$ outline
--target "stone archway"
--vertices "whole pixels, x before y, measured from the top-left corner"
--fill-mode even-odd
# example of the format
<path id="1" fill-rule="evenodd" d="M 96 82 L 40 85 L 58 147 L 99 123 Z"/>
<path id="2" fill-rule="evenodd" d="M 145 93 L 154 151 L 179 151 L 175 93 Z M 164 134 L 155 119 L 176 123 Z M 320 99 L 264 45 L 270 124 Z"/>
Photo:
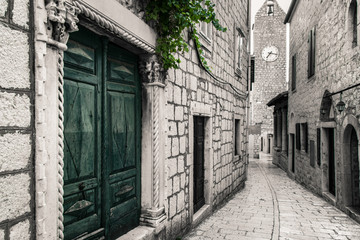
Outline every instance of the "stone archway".
<path id="1" fill-rule="evenodd" d="M 345 129 L 343 137 L 343 162 L 344 168 L 343 172 L 344 176 L 344 202 L 345 206 L 351 206 L 356 208 L 360 208 L 360 189 L 359 176 L 360 172 L 359 163 L 359 140 L 357 132 L 352 124 L 348 124 Z"/>
<path id="2" fill-rule="evenodd" d="M 323 96 L 320 109 L 320 121 L 330 121 L 334 120 L 334 118 L 332 110 L 333 110 L 332 105 L 332 99 L 328 90 L 326 90 L 323 95 Z"/>

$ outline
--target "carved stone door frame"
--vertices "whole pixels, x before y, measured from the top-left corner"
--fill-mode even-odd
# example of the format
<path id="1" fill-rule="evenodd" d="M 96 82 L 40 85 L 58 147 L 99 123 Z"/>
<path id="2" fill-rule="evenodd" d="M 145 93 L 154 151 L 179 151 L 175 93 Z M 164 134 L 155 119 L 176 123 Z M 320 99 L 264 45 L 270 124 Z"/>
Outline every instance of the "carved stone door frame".
<path id="1" fill-rule="evenodd" d="M 35 20 L 35 117 L 36 127 L 35 165 L 36 239 L 63 239 L 63 124 L 63 54 L 67 47 L 67 42 L 70 32 L 77 31 L 78 15 L 97 30 L 126 42 L 143 53 L 139 65 L 140 75 L 143 84 L 142 121 L 142 157 L 141 162 L 142 172 L 142 179 L 141 202 L 142 214 L 140 218 L 141 224 L 151 226 L 154 232 L 159 233 L 163 228 L 166 217 L 164 205 L 164 138 L 164 117 L 165 101 L 164 97 L 165 77 L 155 53 L 154 43 L 156 42 L 156 35 L 153 30 L 127 9 L 119 4 L 116 0 L 109 0 L 105 7 L 100 1 L 92 0 L 36 0 L 34 4 Z M 145 38 L 135 34 L 136 30 L 134 23 L 141 29 L 145 29 Z"/>

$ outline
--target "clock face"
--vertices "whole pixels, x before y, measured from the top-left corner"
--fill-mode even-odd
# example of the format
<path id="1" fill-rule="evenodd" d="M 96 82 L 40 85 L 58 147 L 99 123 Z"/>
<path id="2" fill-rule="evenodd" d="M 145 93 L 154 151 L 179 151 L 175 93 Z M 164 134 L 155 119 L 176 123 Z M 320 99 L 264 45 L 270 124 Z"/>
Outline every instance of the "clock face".
<path id="1" fill-rule="evenodd" d="M 274 61 L 278 58 L 279 54 L 279 51 L 277 47 L 273 46 L 269 46 L 265 47 L 262 51 L 262 58 L 266 61 Z"/>

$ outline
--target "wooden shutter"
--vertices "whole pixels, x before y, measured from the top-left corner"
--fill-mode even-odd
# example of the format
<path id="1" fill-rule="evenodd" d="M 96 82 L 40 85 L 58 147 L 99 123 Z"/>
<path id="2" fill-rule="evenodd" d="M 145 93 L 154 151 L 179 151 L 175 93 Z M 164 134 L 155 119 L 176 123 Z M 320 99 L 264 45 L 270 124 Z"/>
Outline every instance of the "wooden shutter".
<path id="1" fill-rule="evenodd" d="M 311 52 L 312 46 L 311 48 L 312 38 L 312 30 L 310 30 L 308 38 L 308 77 L 312 76 L 311 75 L 311 54 L 312 56 Z"/>
<path id="2" fill-rule="evenodd" d="M 304 147 L 305 152 L 308 152 L 308 125 L 307 123 L 303 123 L 302 125 L 303 131 L 303 137 L 304 143 L 303 141 Z"/>
<path id="3" fill-rule="evenodd" d="M 313 27 L 312 31 L 312 35 L 311 52 L 311 75 L 314 75 L 315 73 L 315 53 L 316 39 L 315 35 L 316 35 L 315 27 Z"/>
<path id="4" fill-rule="evenodd" d="M 320 153 L 321 149 L 321 130 L 319 127 L 317 130 L 317 163 L 319 167 L 321 164 L 321 151 Z"/>
<path id="5" fill-rule="evenodd" d="M 312 30 L 310 30 L 308 38 L 308 77 L 310 77 L 314 75 L 315 73 L 315 47 L 316 43 L 315 32 L 315 28 L 314 26 Z"/>
<path id="6" fill-rule="evenodd" d="M 296 55 L 297 54 L 293 55 L 292 60 L 292 86 L 291 84 L 292 90 L 295 90 L 296 88 Z"/>
<path id="7" fill-rule="evenodd" d="M 296 125 L 296 149 L 299 150 L 301 149 L 301 145 L 300 132 L 300 125 L 298 122 Z"/>

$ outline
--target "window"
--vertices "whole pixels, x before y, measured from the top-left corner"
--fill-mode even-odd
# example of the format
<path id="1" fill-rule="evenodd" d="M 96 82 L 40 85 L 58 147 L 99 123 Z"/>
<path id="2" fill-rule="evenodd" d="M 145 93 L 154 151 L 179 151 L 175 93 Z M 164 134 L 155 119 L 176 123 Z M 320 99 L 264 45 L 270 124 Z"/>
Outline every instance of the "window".
<path id="1" fill-rule="evenodd" d="M 235 44 L 235 72 L 241 76 L 241 74 L 242 66 L 241 68 L 242 63 L 242 59 L 244 58 L 243 54 L 244 42 L 244 35 L 240 29 L 238 27 L 235 32 L 236 33 Z"/>
<path id="2" fill-rule="evenodd" d="M 300 125 L 298 122 L 296 125 L 296 149 L 299 150 L 301 149 L 300 132 Z"/>
<path id="3" fill-rule="evenodd" d="M 255 58 L 253 55 L 251 58 L 251 63 L 250 61 L 251 66 L 251 70 L 250 77 L 251 81 L 250 82 L 250 89 L 248 90 L 252 91 L 252 84 L 254 83 L 255 77 Z"/>
<path id="4" fill-rule="evenodd" d="M 312 30 L 310 30 L 308 40 L 308 76 L 309 78 L 315 74 L 315 42 L 316 44 L 315 38 L 316 34 L 315 33 L 315 28 L 314 26 Z"/>
<path id="5" fill-rule="evenodd" d="M 301 124 L 302 134 L 302 142 L 303 148 L 306 153 L 308 152 L 308 125 L 307 123 L 303 123 Z"/>
<path id="6" fill-rule="evenodd" d="M 268 0 L 266 4 L 267 4 L 267 15 L 270 16 L 274 16 L 274 5 L 273 0 Z"/>
<path id="7" fill-rule="evenodd" d="M 349 8 L 349 31 L 351 35 L 351 37 L 350 41 L 352 41 L 352 47 L 356 47 L 357 45 L 357 2 L 356 0 L 352 0 L 352 1 Z"/>
<path id="8" fill-rule="evenodd" d="M 241 155 L 241 128 L 240 121 L 239 119 L 235 119 L 235 141 L 234 145 L 235 151 L 235 156 Z"/>
<path id="9" fill-rule="evenodd" d="M 269 5 L 267 11 L 268 16 L 274 16 L 274 6 L 273 5 Z"/>
<path id="10" fill-rule="evenodd" d="M 291 78 L 292 76 L 291 88 L 293 92 L 296 88 L 296 53 L 292 58 L 292 73 Z"/>
<path id="11" fill-rule="evenodd" d="M 206 40 L 211 41 L 212 37 L 212 23 L 200 22 L 200 34 L 204 37 L 205 37 Z M 204 1 L 203 3 L 202 1 L 201 6 L 204 8 L 206 8 Z"/>

